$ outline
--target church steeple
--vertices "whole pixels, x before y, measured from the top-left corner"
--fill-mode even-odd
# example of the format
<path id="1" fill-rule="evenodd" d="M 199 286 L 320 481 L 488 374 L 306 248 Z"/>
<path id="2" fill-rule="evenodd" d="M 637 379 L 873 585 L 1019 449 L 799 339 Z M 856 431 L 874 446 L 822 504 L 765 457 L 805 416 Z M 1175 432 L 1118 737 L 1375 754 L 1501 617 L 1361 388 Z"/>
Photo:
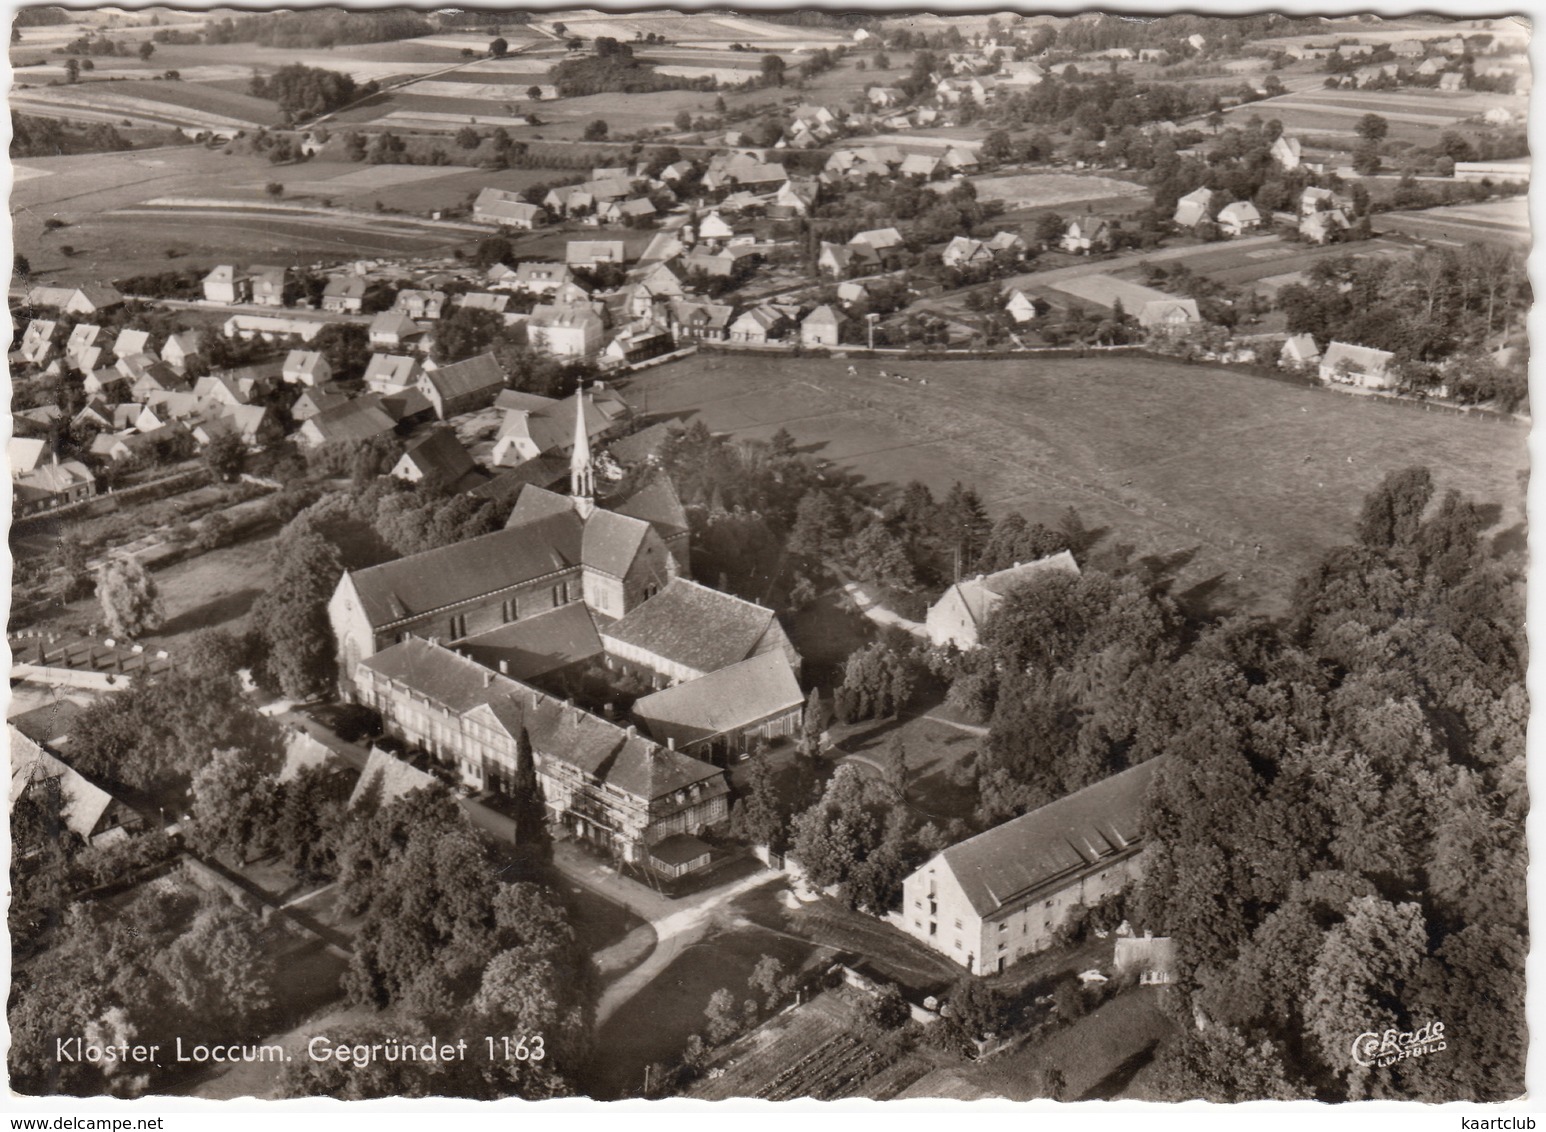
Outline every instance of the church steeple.
<path id="1" fill-rule="evenodd" d="M 574 506 L 582 518 L 588 519 L 595 506 L 595 474 L 585 417 L 585 394 L 582 386 L 576 393 L 576 427 L 570 466 L 571 478 L 571 495 Z"/>

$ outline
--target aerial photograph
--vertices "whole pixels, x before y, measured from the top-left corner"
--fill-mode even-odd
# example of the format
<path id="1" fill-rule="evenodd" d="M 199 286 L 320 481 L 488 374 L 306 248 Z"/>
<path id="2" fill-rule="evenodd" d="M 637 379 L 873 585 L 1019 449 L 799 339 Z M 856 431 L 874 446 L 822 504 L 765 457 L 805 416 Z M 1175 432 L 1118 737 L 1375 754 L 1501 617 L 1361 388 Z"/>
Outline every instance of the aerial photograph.
<path id="1" fill-rule="evenodd" d="M 1519 1102 L 1526 1091 L 1526 660 L 1530 22 L 1521 16 L 941 12 L 789 7 L 752 10 L 16 7 L 11 21 L 10 690 L 8 1085 L 12 1101 L 155 1098 L 767 1101 Z"/>

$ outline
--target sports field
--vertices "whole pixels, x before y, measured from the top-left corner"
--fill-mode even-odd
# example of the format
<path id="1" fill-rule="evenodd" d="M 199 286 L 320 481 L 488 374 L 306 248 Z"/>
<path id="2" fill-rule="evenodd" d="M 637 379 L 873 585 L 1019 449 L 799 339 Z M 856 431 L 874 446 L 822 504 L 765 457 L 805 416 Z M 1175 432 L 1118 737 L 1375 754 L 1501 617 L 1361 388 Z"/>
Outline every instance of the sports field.
<path id="1" fill-rule="evenodd" d="M 1500 505 L 1498 529 L 1520 523 L 1518 474 L 1527 466 L 1525 425 L 1467 419 L 1211 367 L 1132 357 L 855 363 L 860 375 L 850 378 L 845 361 L 745 354 L 701 354 L 633 378 L 628 397 L 650 416 L 700 417 L 714 430 L 764 439 L 784 426 L 805 450 L 851 470 L 882 490 L 920 479 L 940 496 L 957 480 L 975 486 L 994 515 L 1018 509 L 1030 520 L 1052 523 L 1072 504 L 1090 527 L 1106 531 L 1102 546 L 1130 544 L 1138 555 L 1169 562 L 1178 592 L 1237 608 L 1268 612 L 1281 609 L 1294 579 L 1322 550 L 1349 539 L 1363 497 L 1387 472 L 1420 462 L 1432 467 L 1441 491 L 1453 486 L 1479 502 Z M 878 376 L 881 366 L 910 376 L 908 384 Z"/>

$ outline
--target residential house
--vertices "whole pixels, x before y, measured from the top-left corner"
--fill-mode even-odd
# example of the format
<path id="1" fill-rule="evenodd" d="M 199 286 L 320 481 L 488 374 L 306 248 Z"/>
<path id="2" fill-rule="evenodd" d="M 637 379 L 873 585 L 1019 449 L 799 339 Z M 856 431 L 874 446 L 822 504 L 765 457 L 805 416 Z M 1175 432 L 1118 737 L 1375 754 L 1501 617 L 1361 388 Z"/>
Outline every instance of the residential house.
<path id="1" fill-rule="evenodd" d="M 315 351 L 292 350 L 288 352 L 283 365 L 282 378 L 285 383 L 313 386 L 324 384 L 332 380 L 333 373 L 331 365 L 322 353 Z"/>
<path id="2" fill-rule="evenodd" d="M 720 217 L 719 210 L 712 210 L 698 223 L 697 236 L 700 241 L 715 244 L 731 239 L 734 235 L 734 229 Z"/>
<path id="3" fill-rule="evenodd" d="M 272 307 L 283 307 L 285 303 L 285 292 L 288 281 L 288 271 L 285 267 L 263 266 L 255 265 L 251 270 L 251 301 L 256 305 Z"/>
<path id="4" fill-rule="evenodd" d="M 882 262 L 889 264 L 906 249 L 905 240 L 895 227 L 860 232 L 850 239 L 849 246 L 855 248 L 862 246 L 868 248 L 878 255 Z"/>
<path id="5" fill-rule="evenodd" d="M 41 438 L 25 438 L 12 435 L 7 442 L 7 456 L 10 472 L 13 479 L 36 470 L 47 462 L 50 450 L 48 442 Z"/>
<path id="6" fill-rule="evenodd" d="M 1261 224 L 1261 216 L 1254 204 L 1248 201 L 1237 201 L 1223 207 L 1217 215 L 1217 222 L 1222 230 L 1231 237 L 1237 237 L 1259 228 Z"/>
<path id="7" fill-rule="evenodd" d="M 77 460 L 59 461 L 55 460 L 17 475 L 13 466 L 13 508 L 16 515 L 28 515 L 50 510 L 89 498 L 97 493 L 96 477 L 85 464 Z"/>
<path id="8" fill-rule="evenodd" d="M 997 260 L 1015 261 L 1023 257 L 1029 248 L 1025 240 L 1019 233 L 1001 230 L 985 241 L 987 247 Z"/>
<path id="9" fill-rule="evenodd" d="M 493 354 L 486 353 L 455 363 L 422 370 L 416 386 L 433 407 L 436 415 L 441 421 L 463 413 L 473 412 L 492 404 L 505 385 L 505 376 Z"/>
<path id="10" fill-rule="evenodd" d="M 1179 227 L 1194 228 L 1204 220 L 1209 218 L 1214 197 L 1214 191 L 1205 187 L 1200 187 L 1192 192 L 1179 198 L 1173 220 Z"/>
<path id="11" fill-rule="evenodd" d="M 1350 223 L 1345 214 L 1339 208 L 1327 211 L 1317 211 L 1302 218 L 1298 229 L 1301 235 L 1312 242 L 1323 245 L 1333 241 L 1350 228 Z"/>
<path id="12" fill-rule="evenodd" d="M 592 211 L 596 204 L 596 199 L 592 191 L 585 185 L 554 187 L 544 198 L 543 203 L 548 212 L 568 216 L 575 216 Z"/>
<path id="13" fill-rule="evenodd" d="M 906 156 L 899 170 L 899 175 L 914 177 L 927 181 L 934 180 L 939 174 L 941 170 L 940 159 L 935 155 L 914 153 Z"/>
<path id="14" fill-rule="evenodd" d="M 1416 69 L 1416 74 L 1424 76 L 1438 75 L 1445 71 L 1448 64 L 1445 60 L 1435 57 L 1428 57 Z"/>
<path id="15" fill-rule="evenodd" d="M 484 188 L 473 203 L 473 218 L 475 222 L 523 230 L 530 230 L 546 222 L 546 213 L 540 206 L 526 202 L 520 193 L 492 188 Z"/>
<path id="16" fill-rule="evenodd" d="M 1017 289 L 1012 291 L 1008 300 L 1005 305 L 1005 309 L 1017 323 L 1025 323 L 1033 320 L 1040 314 L 1036 301 L 1028 297 L 1021 291 Z"/>
<path id="17" fill-rule="evenodd" d="M 1317 365 L 1321 357 L 1321 352 L 1312 335 L 1302 333 L 1291 336 L 1285 341 L 1279 355 L 1279 363 L 1286 368 L 1295 369 L 1304 369 Z"/>
<path id="18" fill-rule="evenodd" d="M 291 419 L 297 422 L 303 422 L 313 417 L 344 404 L 350 400 L 348 394 L 334 387 L 304 389 L 292 405 L 290 411 Z"/>
<path id="19" fill-rule="evenodd" d="M 588 304 L 566 303 L 562 304 L 540 304 L 533 309 L 527 324 L 528 341 L 532 348 L 555 357 L 582 358 L 593 356 L 602 347 L 604 326 L 601 316 Z"/>
<path id="20" fill-rule="evenodd" d="M 1147 929 L 1142 937 L 1119 934 L 1115 940 L 1113 952 L 1113 969 L 1121 977 L 1137 972 L 1139 986 L 1166 985 L 1174 981 L 1179 970 L 1176 942 L 1172 937 L 1155 937 Z"/>
<path id="21" fill-rule="evenodd" d="M 32 319 L 23 333 L 22 341 L 18 352 L 23 360 L 39 366 L 45 365 L 53 351 L 53 340 L 57 332 L 58 324 L 56 320 Z"/>
<path id="22" fill-rule="evenodd" d="M 95 367 L 101 355 L 101 327 L 95 324 L 79 323 L 71 330 L 64 347 L 65 356 L 75 367 L 83 372 L 88 372 Z M 167 360 L 163 349 L 163 360 Z"/>
<path id="23" fill-rule="evenodd" d="M 297 337 L 308 343 L 328 324 L 324 321 L 302 318 L 288 318 L 268 315 L 236 314 L 227 319 L 222 327 L 223 334 L 230 339 L 238 337 L 249 340 L 259 338 L 268 341 Z"/>
<path id="24" fill-rule="evenodd" d="M 951 239 L 941 253 L 941 262 L 947 267 L 961 269 L 991 265 L 994 261 L 994 256 L 984 242 L 970 237 L 957 235 Z"/>
<path id="25" fill-rule="evenodd" d="M 390 475 L 410 483 L 432 482 L 442 484 L 447 490 L 458 491 L 465 482 L 470 486 L 484 478 L 474 461 L 453 430 L 437 427 L 410 444 L 390 471 Z"/>
<path id="26" fill-rule="evenodd" d="M 879 108 L 888 108 L 900 105 L 906 101 L 906 96 L 899 88 L 884 86 L 872 86 L 866 90 L 866 97 L 871 106 Z"/>
<path id="27" fill-rule="evenodd" d="M 568 265 L 554 262 L 524 262 L 517 265 L 513 278 L 508 281 L 509 286 L 538 295 L 550 294 L 565 285 L 573 283 L 573 274 Z"/>
<path id="28" fill-rule="evenodd" d="M 1102 217 L 1086 214 L 1071 219 L 1059 244 L 1065 252 L 1087 254 L 1092 251 L 1106 250 L 1111 246 L 1111 224 Z"/>
<path id="29" fill-rule="evenodd" d="M 161 360 L 180 372 L 185 372 L 199 353 L 203 338 L 202 331 L 185 331 L 169 335 L 161 351 Z"/>
<path id="30" fill-rule="evenodd" d="M 34 287 L 28 290 L 24 305 L 33 308 L 44 307 L 55 308 L 65 314 L 92 315 L 122 305 L 124 298 L 116 288 L 106 283 L 88 283 L 77 287 Z"/>
<path id="31" fill-rule="evenodd" d="M 1465 75 L 1460 72 L 1447 72 L 1439 75 L 1439 89 L 1443 91 L 1452 92 L 1464 89 L 1465 83 Z"/>
<path id="32" fill-rule="evenodd" d="M 647 198 L 640 197 L 618 201 L 610 201 L 599 208 L 597 214 L 602 222 L 608 224 L 626 224 L 630 222 L 637 223 L 657 215 L 657 211 L 653 203 Z"/>
<path id="33" fill-rule="evenodd" d="M 573 397 L 557 400 L 515 390 L 506 390 L 496 399 L 495 407 L 503 410 L 505 415 L 491 459 L 495 465 L 514 466 L 545 456 L 571 457 L 577 435 L 577 414 L 583 415 L 587 444 L 597 445 L 620 435 L 632 417 L 632 407 L 616 392 L 599 383 L 588 391 L 579 391 Z"/>
<path id="34" fill-rule="evenodd" d="M 373 349 L 391 349 L 418 342 L 422 338 L 423 330 L 404 311 L 395 309 L 379 313 L 371 322 L 368 333 L 369 343 Z"/>
<path id="35" fill-rule="evenodd" d="M 624 242 L 620 240 L 609 241 L 568 241 L 565 260 L 569 267 L 591 268 L 601 264 L 611 263 L 620 264 L 626 262 L 626 251 Z"/>
<path id="36" fill-rule="evenodd" d="M 460 309 L 484 310 L 504 315 L 510 302 L 510 296 L 506 294 L 497 295 L 490 292 L 472 292 L 461 294 L 455 297 L 455 305 Z"/>
<path id="37" fill-rule="evenodd" d="M 149 352 L 150 332 L 127 327 L 121 330 L 114 340 L 111 352 L 116 359 L 122 359 Z"/>
<path id="38" fill-rule="evenodd" d="M 1399 41 L 1391 46 L 1392 53 L 1399 57 L 1408 59 L 1421 58 L 1426 54 L 1426 48 L 1422 41 L 1413 39 Z"/>
<path id="39" fill-rule="evenodd" d="M 107 845 L 124 840 L 142 827 L 143 821 L 130 806 L 77 771 L 14 725 L 8 723 L 11 778 L 9 799 L 12 813 L 20 800 L 35 790 L 48 792 L 49 798 L 43 809 L 50 810 L 57 800 L 59 818 L 65 830 L 89 847 Z"/>
<path id="40" fill-rule="evenodd" d="M 1364 346 L 1333 341 L 1327 347 L 1319 362 L 1319 377 L 1326 383 L 1351 385 L 1359 388 L 1376 389 L 1392 389 L 1398 384 L 1398 376 L 1388 369 L 1394 353 Z"/>
<path id="41" fill-rule="evenodd" d="M 822 241 L 819 248 L 817 263 L 818 271 L 826 277 L 839 280 L 848 278 L 853 269 L 855 254 L 851 247 Z"/>
<path id="42" fill-rule="evenodd" d="M 1183 330 L 1202 321 L 1196 300 L 1188 298 L 1154 299 L 1144 304 L 1137 316 L 1140 326 L 1146 330 L 1155 330 L 1171 333 Z"/>
<path id="43" fill-rule="evenodd" d="M 250 275 L 231 265 L 219 265 L 210 271 L 202 280 L 202 284 L 205 301 L 229 305 L 252 301 L 252 283 Z"/>
<path id="44" fill-rule="evenodd" d="M 446 293 L 436 290 L 404 289 L 398 293 L 393 309 L 402 312 L 415 321 L 433 321 L 441 318 L 447 299 Z"/>
<path id="45" fill-rule="evenodd" d="M 980 165 L 976 154 L 971 150 L 961 147 L 952 147 L 947 149 L 941 159 L 941 165 L 952 174 L 965 175 L 970 175 L 978 172 Z"/>
<path id="46" fill-rule="evenodd" d="M 925 623 L 930 642 L 937 647 L 952 646 L 961 651 L 970 651 L 978 646 L 982 627 L 1007 594 L 1018 588 L 1046 577 L 1058 575 L 1078 575 L 1079 569 L 1070 552 L 1064 551 L 1043 559 L 1015 565 L 991 574 L 975 576 L 951 585 L 927 612 Z"/>
<path id="47" fill-rule="evenodd" d="M 900 925 L 906 933 L 974 974 L 994 974 L 1053 945 L 1060 926 L 1075 912 L 1125 890 L 1142 875 L 1144 840 L 1143 820 L 1148 792 L 1167 755 L 1161 755 L 942 850 L 904 880 Z"/>
<path id="48" fill-rule="evenodd" d="M 1298 168 L 1302 159 L 1302 146 L 1299 140 L 1286 134 L 1280 134 L 1273 143 L 1269 151 L 1271 158 L 1285 170 L 1292 170 Z"/>
<path id="49" fill-rule="evenodd" d="M 1028 61 L 1007 61 L 1003 63 L 999 76 L 999 84 L 1000 88 L 1025 89 L 1041 84 L 1045 78 L 1045 71 L 1038 64 Z"/>
<path id="50" fill-rule="evenodd" d="M 728 335 L 728 327 L 734 312 L 733 306 L 694 299 L 683 298 L 671 300 L 668 306 L 668 320 L 674 339 L 679 343 L 686 341 L 724 341 Z"/>
<path id="51" fill-rule="evenodd" d="M 356 275 L 330 277 L 324 288 L 321 303 L 324 312 L 356 314 L 361 312 L 363 299 L 367 289 L 366 279 Z"/>
<path id="52" fill-rule="evenodd" d="M 781 313 L 769 304 L 763 304 L 745 310 L 730 323 L 728 333 L 730 341 L 762 345 L 778 340 L 788 329 L 788 322 Z"/>
<path id="53" fill-rule="evenodd" d="M 822 304 L 805 316 L 800 325 L 800 341 L 802 346 L 808 348 L 833 347 L 839 345 L 841 329 L 846 320 L 841 314 L 829 305 Z"/>

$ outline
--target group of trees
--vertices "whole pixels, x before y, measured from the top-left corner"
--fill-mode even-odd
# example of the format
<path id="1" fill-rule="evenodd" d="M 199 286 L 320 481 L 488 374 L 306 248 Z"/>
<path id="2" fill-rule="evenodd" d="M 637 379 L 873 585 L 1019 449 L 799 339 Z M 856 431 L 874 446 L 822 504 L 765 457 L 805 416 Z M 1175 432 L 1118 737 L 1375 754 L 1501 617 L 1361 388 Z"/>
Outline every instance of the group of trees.
<path id="1" fill-rule="evenodd" d="M 594 53 L 563 59 L 551 68 L 549 76 L 562 98 L 614 92 L 643 93 L 680 89 L 713 90 L 714 77 L 690 78 L 662 74 L 635 56 L 630 45 L 609 37 L 597 37 L 593 43 Z"/>
<path id="2" fill-rule="evenodd" d="M 287 49 L 331 48 L 338 45 L 389 42 L 433 34 L 434 26 L 420 14 L 407 9 L 384 9 L 376 11 L 360 11 L 332 8 L 328 9 L 282 11 L 223 18 L 209 22 L 204 28 L 204 42 L 211 44 L 252 43 L 260 46 Z"/>
<path id="3" fill-rule="evenodd" d="M 375 85 L 373 81 L 360 88 L 349 74 L 298 64 L 287 64 L 266 77 L 255 71 L 249 85 L 249 94 L 276 102 L 282 111 L 297 119 L 308 118 L 335 110 L 371 93 Z"/>
<path id="4" fill-rule="evenodd" d="M 78 126 L 56 120 L 13 113 L 11 117 L 13 134 L 10 150 L 12 158 L 23 158 L 120 151 L 134 148 L 134 143 L 110 123 L 98 122 Z M 175 144 L 187 143 L 187 139 L 176 130 L 169 130 L 165 139 L 158 135 L 147 144 L 167 144 L 175 136 Z"/>
<path id="5" fill-rule="evenodd" d="M 1152 858 L 1139 892 L 1141 921 L 1177 938 L 1184 975 L 1183 1010 L 1211 1021 L 1176 1047 L 1166 1073 L 1177 1091 L 1222 1100 L 1281 1095 L 1488 1101 L 1517 1096 L 1523 1087 L 1525 874 L 1523 563 L 1520 554 L 1484 537 L 1480 508 L 1451 491 L 1439 501 L 1426 468 L 1392 474 L 1365 502 L 1355 543 L 1333 549 L 1299 582 L 1286 624 L 1236 618 L 1208 630 L 1142 697 L 1166 724 L 1170 760 L 1156 782 L 1148 828 Z M 1348 1050 L 1361 1031 L 1411 1030 L 1436 1019 L 1455 1036 L 1442 1056 L 1377 1068 L 1356 1065 Z"/>

